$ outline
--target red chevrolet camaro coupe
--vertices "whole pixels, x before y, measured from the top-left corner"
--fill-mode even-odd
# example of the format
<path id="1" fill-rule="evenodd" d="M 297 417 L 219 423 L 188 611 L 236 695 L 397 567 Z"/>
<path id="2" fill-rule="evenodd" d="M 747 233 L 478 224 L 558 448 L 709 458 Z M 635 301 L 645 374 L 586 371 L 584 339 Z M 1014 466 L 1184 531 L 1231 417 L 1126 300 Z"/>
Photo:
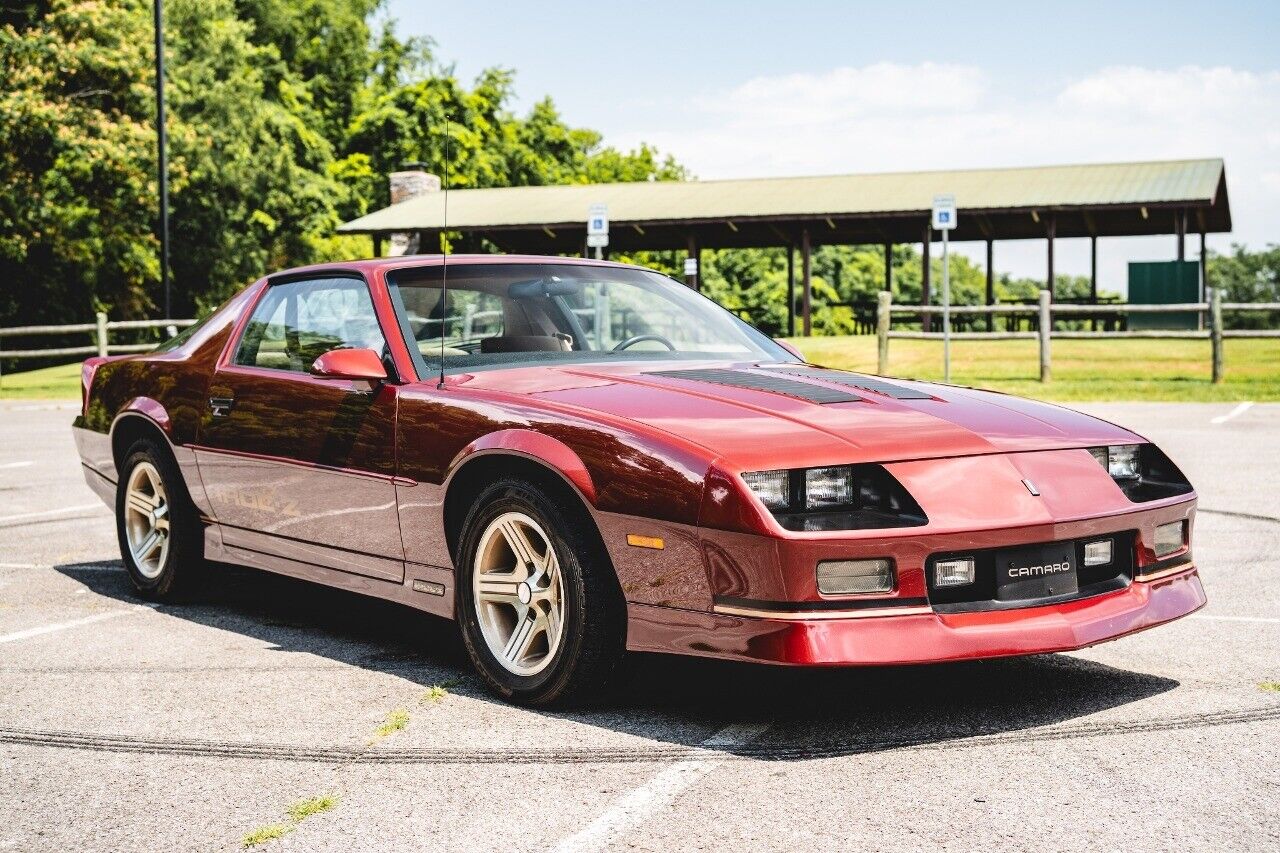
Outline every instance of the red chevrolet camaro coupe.
<path id="1" fill-rule="evenodd" d="M 83 409 L 74 430 L 87 481 L 115 510 L 124 565 L 141 595 L 165 600 L 216 574 L 218 562 L 243 564 L 395 601 L 458 621 L 474 665 L 494 691 L 511 700 L 542 705 L 570 700 L 603 684 L 624 648 L 798 665 L 903 664 L 1075 650 L 1187 615 L 1206 603 L 1189 547 L 1197 498 L 1186 478 L 1160 449 L 1126 429 L 1067 409 L 969 388 L 905 381 L 817 367 L 681 284 L 639 267 L 559 258 L 470 256 L 385 259 L 296 269 L 258 281 L 200 324 L 146 355 L 89 359 L 83 367 Z"/>

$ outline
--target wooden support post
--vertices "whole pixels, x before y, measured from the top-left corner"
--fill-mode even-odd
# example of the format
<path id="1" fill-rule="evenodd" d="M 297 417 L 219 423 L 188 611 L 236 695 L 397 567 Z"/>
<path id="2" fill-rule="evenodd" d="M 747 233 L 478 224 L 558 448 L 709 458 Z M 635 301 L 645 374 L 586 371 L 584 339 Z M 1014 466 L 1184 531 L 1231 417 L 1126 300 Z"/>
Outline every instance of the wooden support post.
<path id="1" fill-rule="evenodd" d="M 986 305 L 990 306 L 995 304 L 993 256 L 993 239 L 988 238 L 986 242 Z M 986 323 L 988 332 L 994 331 L 995 313 L 987 313 Z"/>
<path id="2" fill-rule="evenodd" d="M 1185 240 L 1187 220 L 1186 210 L 1182 209 L 1175 212 L 1175 226 L 1177 241 L 1177 260 L 1180 262 L 1185 261 Z"/>
<path id="3" fill-rule="evenodd" d="M 794 259 L 795 247 L 792 243 L 787 245 L 787 325 L 789 337 L 795 337 L 795 268 Z"/>
<path id="4" fill-rule="evenodd" d="M 382 256 L 382 236 L 378 234 L 371 234 L 372 244 L 372 255 L 374 258 L 378 258 Z"/>
<path id="5" fill-rule="evenodd" d="M 695 264 L 695 270 L 692 275 L 686 274 L 685 279 L 686 285 L 695 290 L 700 290 L 700 283 L 701 275 L 700 250 L 696 236 L 690 234 L 687 239 L 687 259 L 692 259 Z"/>
<path id="6" fill-rule="evenodd" d="M 927 305 L 931 304 L 931 263 L 930 259 L 931 223 L 926 223 L 922 245 L 922 274 L 921 305 Z M 930 314 L 921 314 L 922 331 L 930 333 L 932 325 Z"/>
<path id="7" fill-rule="evenodd" d="M 1090 236 L 1090 302 L 1096 306 L 1098 302 L 1097 261 L 1097 236 L 1094 234 Z M 1098 320 L 1095 315 L 1091 322 L 1092 331 L 1097 331 Z"/>
<path id="8" fill-rule="evenodd" d="M 1039 357 L 1040 381 L 1044 383 L 1051 380 L 1051 367 L 1050 346 L 1052 325 L 1051 312 L 1051 293 L 1047 290 L 1041 290 L 1039 296 Z"/>
<path id="9" fill-rule="evenodd" d="M 96 312 L 96 340 L 99 357 L 106 357 L 109 353 L 109 345 L 107 321 L 107 315 L 103 312 Z"/>
<path id="10" fill-rule="evenodd" d="M 1199 265 L 1199 284 L 1198 301 L 1202 302 L 1206 301 L 1208 293 L 1207 268 L 1206 239 L 1205 230 L 1200 230 L 1199 235 L 1200 256 Z M 1198 329 L 1203 330 L 1205 323 L 1204 313 L 1198 314 Z"/>
<path id="11" fill-rule="evenodd" d="M 877 318 L 878 354 L 878 374 L 887 376 L 888 364 L 888 354 L 889 340 L 888 335 L 891 324 L 891 317 L 892 295 L 890 291 L 884 290 L 878 294 Z"/>
<path id="12" fill-rule="evenodd" d="M 892 254 L 893 243 L 886 243 L 884 246 L 884 261 L 885 269 L 883 290 L 892 294 L 893 285 Z"/>
<path id="13" fill-rule="evenodd" d="M 805 337 L 812 335 L 811 311 L 812 307 L 811 278 L 811 249 L 809 232 L 807 228 L 802 231 L 801 247 L 802 253 L 802 295 L 803 317 L 803 332 Z"/>
<path id="14" fill-rule="evenodd" d="M 1051 213 L 1047 219 L 1047 267 L 1046 288 L 1052 300 L 1055 288 L 1055 261 L 1054 254 L 1056 231 L 1056 217 Z"/>
<path id="15" fill-rule="evenodd" d="M 1212 358 L 1212 383 L 1217 384 L 1222 381 L 1224 369 L 1223 358 L 1223 332 L 1221 294 L 1221 288 L 1213 286 L 1210 290 Z"/>

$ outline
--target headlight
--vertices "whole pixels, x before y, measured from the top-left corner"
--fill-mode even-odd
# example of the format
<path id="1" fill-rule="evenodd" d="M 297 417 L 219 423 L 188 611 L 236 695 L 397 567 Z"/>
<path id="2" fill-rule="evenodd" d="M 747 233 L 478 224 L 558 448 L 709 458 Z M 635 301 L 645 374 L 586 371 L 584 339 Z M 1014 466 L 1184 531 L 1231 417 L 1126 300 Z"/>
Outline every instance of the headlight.
<path id="1" fill-rule="evenodd" d="M 846 506 L 853 502 L 853 472 L 851 467 L 826 467 L 805 470 L 805 483 L 806 509 Z"/>
<path id="2" fill-rule="evenodd" d="M 1102 466 L 1116 480 L 1136 479 L 1140 476 L 1139 461 L 1139 445 L 1114 445 L 1115 446 L 1089 448 L 1089 451 Z"/>
<path id="3" fill-rule="evenodd" d="M 749 472 L 742 474 L 743 480 L 754 495 L 767 507 L 782 526 L 792 530 L 844 530 L 918 526 L 928 523 L 924 512 L 904 488 L 880 465 L 865 464 L 849 466 L 830 466 L 806 469 Z"/>
<path id="4" fill-rule="evenodd" d="M 789 472 L 785 470 L 777 471 L 751 472 L 743 474 L 743 479 L 751 490 L 770 510 L 785 509 L 790 505 Z"/>
<path id="5" fill-rule="evenodd" d="M 1135 502 L 1145 502 L 1189 493 L 1193 490 L 1186 478 L 1165 454 L 1152 444 L 1118 445 L 1088 448 L 1089 452 L 1109 474 L 1129 499 Z"/>

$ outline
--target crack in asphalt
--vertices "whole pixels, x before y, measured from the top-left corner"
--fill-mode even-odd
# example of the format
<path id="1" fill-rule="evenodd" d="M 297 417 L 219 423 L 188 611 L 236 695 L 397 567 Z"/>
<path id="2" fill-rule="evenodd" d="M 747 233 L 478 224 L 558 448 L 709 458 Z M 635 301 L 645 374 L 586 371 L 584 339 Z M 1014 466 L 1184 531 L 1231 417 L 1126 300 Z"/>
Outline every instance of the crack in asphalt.
<path id="1" fill-rule="evenodd" d="M 375 764 L 611 764 L 664 762 L 708 755 L 706 747 L 680 744 L 626 747 L 552 749 L 504 748 L 455 749 L 443 748 L 380 748 L 330 747 L 225 741 L 164 739 L 67 731 L 0 727 L 0 743 L 71 750 L 306 762 Z M 750 743 L 724 750 L 713 750 L 727 760 L 800 760 L 837 757 L 894 749 L 946 750 L 1215 727 L 1280 719 L 1280 703 L 1256 708 L 1174 716 L 1138 721 L 1099 723 L 1083 722 L 1018 732 L 957 735 L 950 739 L 931 736 L 854 740 L 835 740 L 823 743 Z"/>
<path id="2" fill-rule="evenodd" d="M 1211 509 L 1202 507 L 1197 509 L 1197 513 L 1202 513 L 1258 521 L 1280 524 L 1280 517 L 1234 511 Z"/>

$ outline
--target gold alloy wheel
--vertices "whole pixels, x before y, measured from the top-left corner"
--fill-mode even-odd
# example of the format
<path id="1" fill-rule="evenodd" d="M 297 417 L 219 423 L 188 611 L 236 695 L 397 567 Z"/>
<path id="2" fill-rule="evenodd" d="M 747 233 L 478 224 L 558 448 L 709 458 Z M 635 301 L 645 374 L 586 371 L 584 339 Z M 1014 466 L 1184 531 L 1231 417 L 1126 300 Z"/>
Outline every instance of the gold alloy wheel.
<path id="1" fill-rule="evenodd" d="M 559 562 L 549 537 L 533 518 L 521 512 L 507 512 L 492 520 L 482 534 L 477 548 L 472 577 L 473 601 L 481 631 L 489 649 L 506 670 L 516 675 L 529 676 L 540 672 L 550 664 L 562 640 L 565 600 Z"/>
<path id="2" fill-rule="evenodd" d="M 163 569 L 170 545 L 168 502 L 159 472 L 151 462 L 141 461 L 132 470 L 126 488 L 124 511 L 124 525 L 127 542 L 135 564 L 140 574 L 149 580 L 157 578 Z"/>

